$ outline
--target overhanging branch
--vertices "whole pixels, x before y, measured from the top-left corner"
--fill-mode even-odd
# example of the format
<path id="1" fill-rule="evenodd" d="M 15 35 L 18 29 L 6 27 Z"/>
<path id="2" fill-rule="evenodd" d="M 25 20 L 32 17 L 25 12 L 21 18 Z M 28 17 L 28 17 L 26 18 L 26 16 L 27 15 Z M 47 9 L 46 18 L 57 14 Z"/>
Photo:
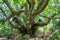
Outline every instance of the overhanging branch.
<path id="1" fill-rule="evenodd" d="M 38 8 L 40 9 L 33 13 L 35 14 L 32 15 L 36 16 L 40 14 L 46 7 L 48 4 L 49 0 L 44 0 L 44 1 L 40 8 Z"/>

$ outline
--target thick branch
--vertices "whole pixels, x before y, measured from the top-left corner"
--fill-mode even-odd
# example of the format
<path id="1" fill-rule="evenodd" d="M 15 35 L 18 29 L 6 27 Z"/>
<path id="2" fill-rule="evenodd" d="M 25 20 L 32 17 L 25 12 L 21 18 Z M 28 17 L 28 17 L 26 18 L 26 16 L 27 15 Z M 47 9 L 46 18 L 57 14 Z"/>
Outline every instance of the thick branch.
<path id="1" fill-rule="evenodd" d="M 11 11 L 13 13 L 7 18 L 9 21 L 10 18 L 16 15 L 19 15 L 21 11 L 22 13 L 23 11 L 22 10 L 14 11 L 9 2 L 7 1 L 9 0 L 3 0 L 3 1 L 8 7 Z"/>
<path id="2" fill-rule="evenodd" d="M 25 26 L 27 25 L 24 25 L 23 20 L 19 17 L 16 16 L 12 18 L 13 19 L 8 21 L 11 27 L 18 29 L 21 29 L 22 26 L 26 27 Z M 12 21 L 16 21 L 17 23 L 15 26 L 13 22 L 12 24 Z"/>
<path id="3" fill-rule="evenodd" d="M 33 15 L 36 16 L 40 14 L 46 7 L 48 4 L 49 0 L 44 0 L 44 2 L 39 9 L 38 11 L 37 9 L 36 13 L 35 11 Z"/>
<path id="4" fill-rule="evenodd" d="M 30 2 L 31 5 L 31 7 L 30 7 L 32 10 L 28 10 L 28 8 L 27 8 L 27 4 L 25 4 L 25 13 L 27 18 L 27 23 L 30 24 L 34 21 L 34 19 L 32 14 L 33 14 L 32 11 L 34 7 L 33 7 L 34 6 L 34 0 L 27 0 L 28 2 Z M 32 5 L 33 5 L 33 6 Z"/>

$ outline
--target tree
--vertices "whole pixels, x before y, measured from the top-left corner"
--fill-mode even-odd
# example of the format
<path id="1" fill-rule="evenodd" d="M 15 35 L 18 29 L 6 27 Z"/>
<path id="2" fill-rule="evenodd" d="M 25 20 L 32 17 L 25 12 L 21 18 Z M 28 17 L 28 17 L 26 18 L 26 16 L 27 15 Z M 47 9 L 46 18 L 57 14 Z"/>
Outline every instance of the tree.
<path id="1" fill-rule="evenodd" d="M 8 16 L 6 14 L 7 14 L 1 6 L 0 9 L 4 15 L 4 17 L 7 17 L 3 20 L 3 19 L 0 19 L 0 21 L 2 21 L 2 22 L 7 22 L 8 21 L 11 26 L 11 27 L 18 29 L 20 31 L 20 33 L 22 33 L 23 35 L 28 34 L 32 36 L 34 36 L 35 33 L 37 29 L 38 26 L 45 26 L 45 25 L 48 25 L 49 22 L 50 22 L 51 19 L 55 19 L 55 17 L 54 17 L 57 14 L 55 13 L 52 15 L 50 17 L 42 16 L 42 17 L 46 17 L 48 20 L 47 22 L 43 22 L 40 18 L 38 21 L 35 20 L 35 18 L 37 15 L 40 15 L 41 16 L 40 14 L 41 14 L 41 12 L 43 12 L 44 9 L 46 8 L 49 2 L 49 0 L 39 0 L 38 3 L 37 7 L 35 8 L 35 5 L 36 3 L 35 3 L 35 0 L 26 0 L 26 2 L 25 3 L 21 3 L 21 8 L 18 10 L 18 6 L 17 4 L 19 1 L 14 0 L 14 2 L 17 2 L 15 3 L 16 6 L 15 7 L 16 7 L 16 10 L 13 9 L 13 8 L 8 0 L 2 0 L 3 2 L 2 3 L 6 4 L 6 6 L 8 7 L 11 12 L 11 14 Z M 26 18 L 24 19 L 21 17 L 21 15 L 23 13 L 25 14 Z M 16 22 L 14 23 L 14 22 Z M 16 24 L 15 24 L 16 23 Z"/>

